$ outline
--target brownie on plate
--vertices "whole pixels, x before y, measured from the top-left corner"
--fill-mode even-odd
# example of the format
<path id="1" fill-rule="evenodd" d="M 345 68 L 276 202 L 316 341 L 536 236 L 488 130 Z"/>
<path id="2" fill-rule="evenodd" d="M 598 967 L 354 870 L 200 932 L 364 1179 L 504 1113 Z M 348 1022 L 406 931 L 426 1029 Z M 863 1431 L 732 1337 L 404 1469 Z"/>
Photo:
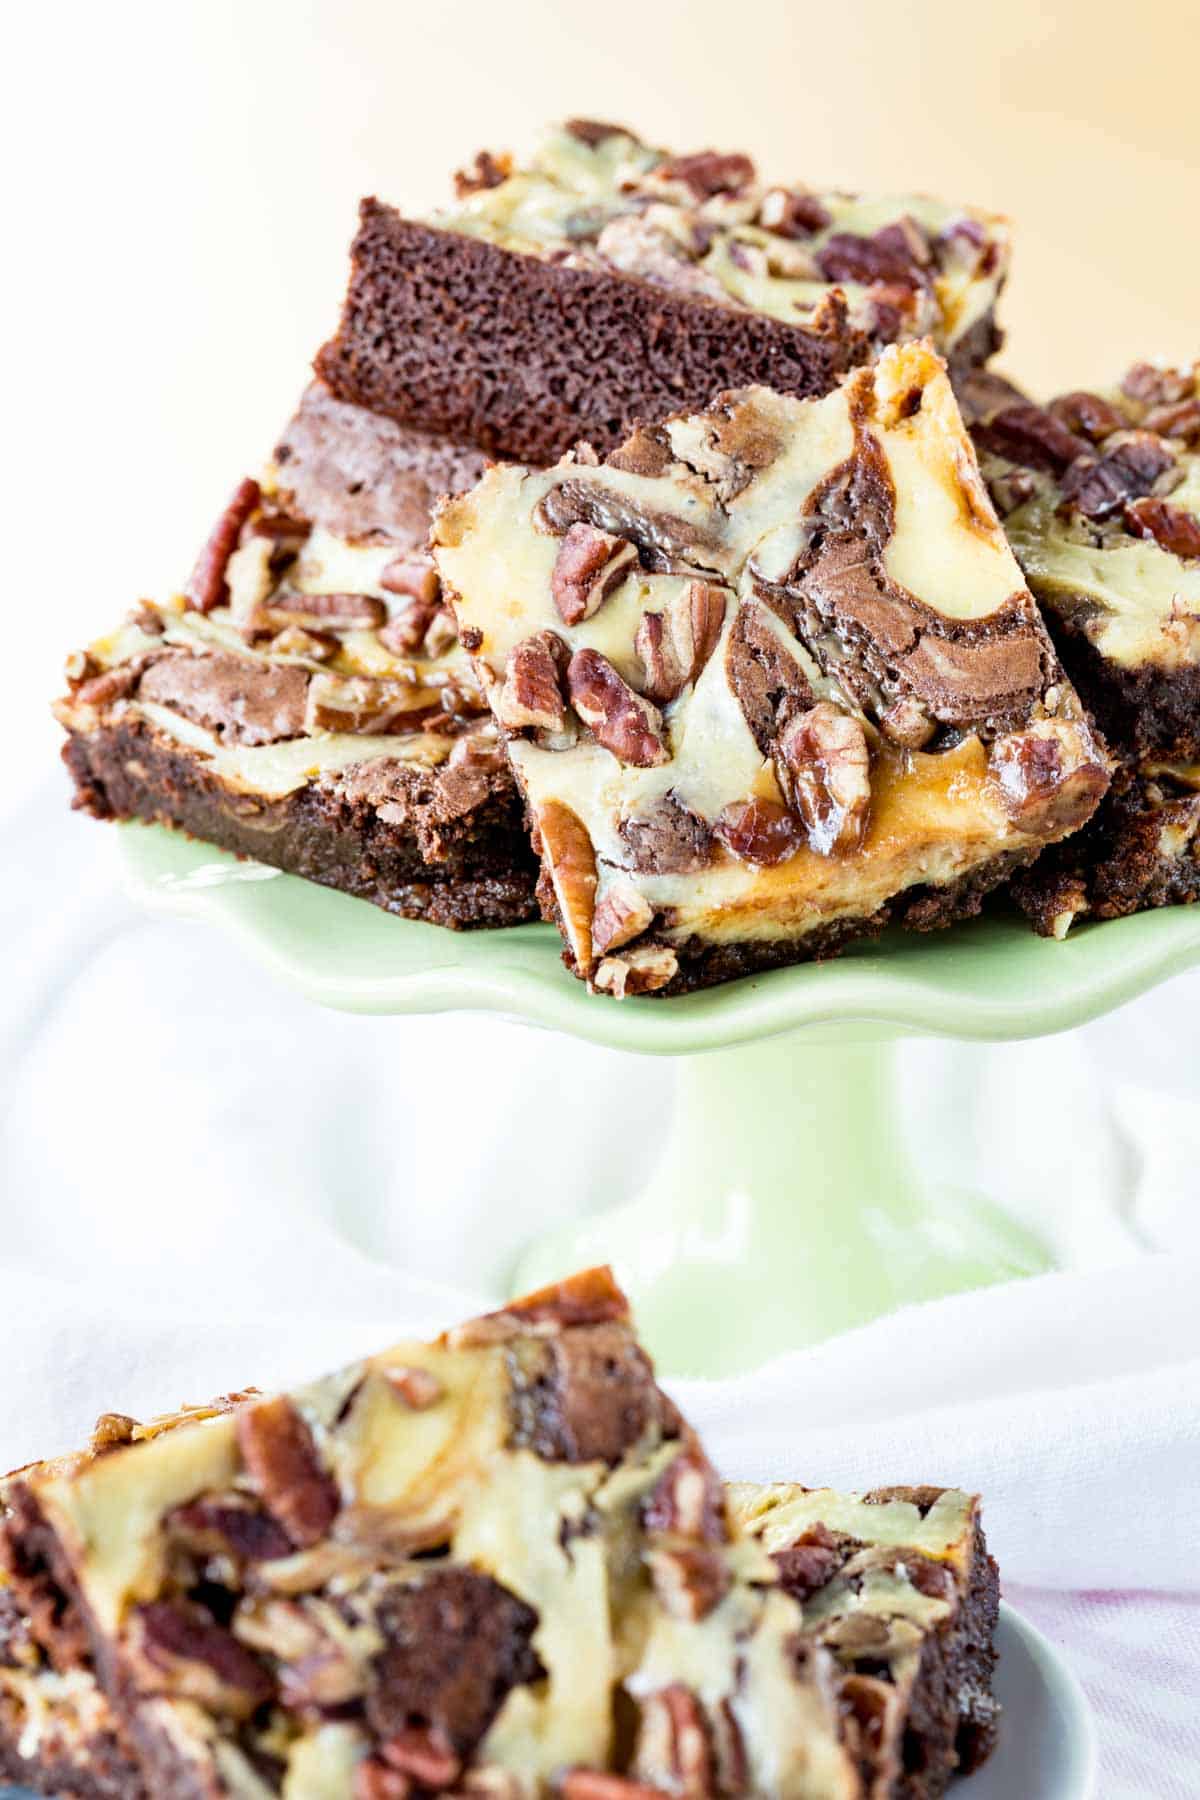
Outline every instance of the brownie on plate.
<path id="1" fill-rule="evenodd" d="M 707 412 L 638 431 L 604 463 L 582 449 L 546 471 L 497 466 L 470 492 L 443 503 L 434 523 L 434 554 L 524 792 L 543 863 L 542 901 L 562 927 L 570 966 L 601 992 L 670 994 L 769 966 L 826 955 L 891 920 L 924 930 L 977 912 L 983 894 L 1088 819 L 1108 785 L 1108 768 L 995 518 L 940 358 L 921 344 L 893 347 L 823 400 L 802 401 L 757 387 L 725 396 Z"/>
<path id="2" fill-rule="evenodd" d="M 285 433 L 263 482 L 243 481 L 215 527 L 185 591 L 162 603 L 142 602 L 119 629 L 68 663 L 69 692 L 54 708 L 69 737 L 63 755 L 76 784 L 76 804 L 101 818 L 141 819 L 176 826 L 198 838 L 374 902 L 396 913 L 450 926 L 504 925 L 533 917 L 533 870 L 513 783 L 426 549 L 431 505 L 438 495 L 478 478 L 483 457 L 347 405 L 314 384 Z"/>
<path id="3" fill-rule="evenodd" d="M 821 394 L 883 343 L 930 334 L 957 368 L 985 361 L 999 342 L 993 310 L 1009 264 L 1008 224 L 996 216 L 916 195 L 872 196 L 764 184 L 744 154 L 670 154 L 615 126 L 577 119 L 548 132 L 527 167 L 486 153 L 458 181 L 457 202 L 423 220 L 409 219 L 374 198 L 363 203 L 341 328 L 318 358 L 319 371 L 341 397 L 530 463 L 550 462 L 583 436 L 601 451 L 614 449 L 634 424 L 705 406 L 720 388 L 759 383 L 802 396 Z"/>

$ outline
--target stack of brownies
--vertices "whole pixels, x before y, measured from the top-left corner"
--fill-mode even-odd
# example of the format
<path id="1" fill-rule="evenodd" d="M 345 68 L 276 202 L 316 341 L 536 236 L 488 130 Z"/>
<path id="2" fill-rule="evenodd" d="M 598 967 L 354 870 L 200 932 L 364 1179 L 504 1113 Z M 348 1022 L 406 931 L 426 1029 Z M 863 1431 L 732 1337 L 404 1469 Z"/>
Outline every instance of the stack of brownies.
<path id="1" fill-rule="evenodd" d="M 890 922 L 923 931 L 969 916 L 1006 883 L 1042 932 L 1200 895 L 1200 374 L 1139 364 L 1113 394 L 1070 393 L 1043 409 L 986 366 L 1001 341 L 993 313 L 1010 261 L 1003 219 L 919 196 L 877 198 L 762 184 L 744 154 L 668 155 L 612 125 L 577 120 L 549 133 L 527 167 L 484 152 L 456 181 L 455 203 L 425 221 L 364 201 L 342 321 L 263 475 L 240 483 L 179 596 L 138 606 L 118 631 L 72 661 L 60 716 L 79 803 L 98 816 L 155 820 L 414 917 L 463 928 L 556 919 L 569 967 L 598 993 L 672 995 L 740 974 L 828 954 Z"/>
<path id="2" fill-rule="evenodd" d="M 695 1434 L 658 1387 L 609 1272 L 596 1269 L 426 1343 L 405 1343 L 289 1395 L 241 1394 L 146 1424 L 107 1414 L 83 1453 L 23 1470 L 0 1484 L 0 1776 L 84 1800 L 417 1800 L 437 1794 L 491 1800 L 737 1800 L 932 1800 L 989 1754 L 998 1710 L 991 1691 L 998 1584 L 973 1497 L 950 1488 L 882 1488 L 857 1496 L 792 1484 L 724 1489 Z"/>

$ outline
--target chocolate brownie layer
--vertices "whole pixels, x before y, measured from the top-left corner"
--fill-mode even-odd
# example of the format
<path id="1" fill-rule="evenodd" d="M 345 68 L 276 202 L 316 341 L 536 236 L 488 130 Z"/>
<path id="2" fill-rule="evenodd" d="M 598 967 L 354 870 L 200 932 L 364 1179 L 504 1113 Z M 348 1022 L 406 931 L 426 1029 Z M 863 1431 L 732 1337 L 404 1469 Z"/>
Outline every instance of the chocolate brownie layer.
<path id="1" fill-rule="evenodd" d="M 1013 883 L 1013 895 L 1041 935 L 1064 938 L 1077 920 L 1114 918 L 1156 908 L 1200 901 L 1200 766 L 1152 762 L 1120 769 L 1108 796 L 1089 825 L 1074 838 L 1050 850 Z"/>
<path id="2" fill-rule="evenodd" d="M 952 1489 L 892 1487 L 854 1496 L 782 1483 L 759 1489 L 740 1484 L 731 1491 L 735 1520 L 771 1552 L 784 1588 L 803 1608 L 799 1655 L 824 1662 L 838 1695 L 844 1734 L 865 1792 L 875 1800 L 938 1800 L 955 1774 L 968 1774 L 986 1759 L 994 1745 L 999 1708 L 991 1692 L 999 1592 L 997 1567 L 987 1551 L 976 1498 Z"/>
<path id="3" fill-rule="evenodd" d="M 471 493 L 443 504 L 434 528 L 435 556 L 523 791 L 543 861 L 542 904 L 559 919 L 573 967 L 601 992 L 670 994 L 743 972 L 826 954 L 890 919 L 927 929 L 975 911 L 985 889 L 1087 820 L 1108 783 L 1107 767 L 992 512 L 941 362 L 926 345 L 894 348 L 824 400 L 804 402 L 756 388 L 725 396 L 709 412 L 637 431 L 606 463 L 583 451 L 545 472 L 497 467 Z"/>
<path id="4" fill-rule="evenodd" d="M 1045 613 L 1068 670 L 1114 748 L 1127 758 L 1200 758 L 1200 363 L 1186 371 L 1139 364 L 1112 393 L 1074 391 L 1042 407 L 998 395 L 974 422 L 984 470 L 1014 550 Z"/>
<path id="5" fill-rule="evenodd" d="M 78 805 L 100 818 L 137 818 L 173 825 L 215 844 L 372 901 L 396 913 L 454 926 L 509 924 L 534 916 L 533 861 L 524 838 L 515 788 L 425 548 L 431 500 L 443 486 L 478 474 L 482 459 L 366 415 L 313 386 L 285 435 L 265 484 L 244 482 L 213 532 L 185 594 L 158 606 L 143 601 L 119 631 L 70 663 L 68 694 L 55 709 L 69 736 L 64 758 L 76 781 Z"/>
<path id="6" fill-rule="evenodd" d="M 928 332 L 962 367 L 987 357 L 999 342 L 992 311 L 1007 268 L 1008 242 L 1004 221 L 921 197 L 872 198 L 762 185 L 744 155 L 671 156 L 614 127 L 578 120 L 549 132 L 527 168 L 487 154 L 459 182 L 458 204 L 418 223 L 373 199 L 364 202 L 340 332 L 318 357 L 318 369 L 339 395 L 377 410 L 528 461 L 550 462 L 582 435 L 600 450 L 615 448 L 634 423 L 705 405 L 721 388 L 759 383 L 802 396 L 825 393 L 842 373 L 883 343 Z"/>

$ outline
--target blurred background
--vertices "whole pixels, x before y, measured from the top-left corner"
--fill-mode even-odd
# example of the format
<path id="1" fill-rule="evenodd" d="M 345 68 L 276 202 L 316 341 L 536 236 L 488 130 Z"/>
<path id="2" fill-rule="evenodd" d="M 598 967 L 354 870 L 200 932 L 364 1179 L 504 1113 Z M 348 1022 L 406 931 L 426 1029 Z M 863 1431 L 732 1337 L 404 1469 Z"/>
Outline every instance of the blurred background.
<path id="1" fill-rule="evenodd" d="M 679 148 L 747 148 L 773 177 L 856 187 L 928 189 L 1009 212 L 1017 223 L 1015 273 L 1004 303 L 1009 367 L 1036 389 L 1106 379 L 1138 355 L 1196 355 L 1200 260 L 1196 86 L 1200 14 L 1192 0 L 1144 0 L 1135 10 L 1094 0 L 1013 0 L 987 8 L 933 0 L 842 0 L 830 7 L 785 0 L 599 0 L 597 5 L 469 0 L 441 6 L 370 0 L 130 0 L 24 8 L 7 35 L 6 169 L 5 398 L 12 458 L 4 564 L 24 673 L 5 695 L 4 724 L 42 759 L 53 755 L 57 735 L 44 710 L 66 649 L 105 628 L 135 596 L 179 583 L 228 488 L 269 449 L 338 310 L 358 197 L 371 192 L 420 210 L 446 195 L 450 173 L 483 145 L 520 147 L 544 120 L 579 113 L 615 119 Z M 33 772 L 24 756 L 0 778 L 24 788 Z"/>

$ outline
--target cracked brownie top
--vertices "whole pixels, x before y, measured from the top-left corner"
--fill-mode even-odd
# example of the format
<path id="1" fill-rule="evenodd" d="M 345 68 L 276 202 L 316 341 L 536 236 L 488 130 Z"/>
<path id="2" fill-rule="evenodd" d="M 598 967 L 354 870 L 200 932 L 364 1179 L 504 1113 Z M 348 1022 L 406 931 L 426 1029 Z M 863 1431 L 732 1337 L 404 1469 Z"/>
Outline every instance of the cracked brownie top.
<path id="1" fill-rule="evenodd" d="M 892 896 L 917 884 L 947 885 L 1005 854 L 1022 855 L 1079 827 L 1104 793 L 1108 771 L 992 510 L 941 361 L 927 344 L 894 347 L 822 401 L 801 401 L 758 388 L 724 396 L 709 412 L 638 431 L 603 464 L 582 449 L 547 471 L 494 467 L 473 491 L 443 504 L 434 529 L 435 556 L 527 799 L 577 971 L 614 993 L 668 988 L 688 942 L 801 941 L 837 921 L 873 916 Z"/>
<path id="2" fill-rule="evenodd" d="M 763 185 L 749 156 L 710 151 L 678 156 L 648 145 L 620 127 L 576 119 L 548 131 L 525 167 L 485 152 L 458 179 L 458 203 L 433 215 L 430 222 L 513 249 L 578 266 L 603 266 L 725 305 L 744 307 L 790 323 L 817 325 L 834 285 L 845 291 L 853 324 L 879 344 L 930 334 L 948 355 L 972 360 L 994 349 L 991 315 L 1009 264 L 1009 234 L 1005 219 L 922 196 L 865 197 L 834 191 Z"/>

